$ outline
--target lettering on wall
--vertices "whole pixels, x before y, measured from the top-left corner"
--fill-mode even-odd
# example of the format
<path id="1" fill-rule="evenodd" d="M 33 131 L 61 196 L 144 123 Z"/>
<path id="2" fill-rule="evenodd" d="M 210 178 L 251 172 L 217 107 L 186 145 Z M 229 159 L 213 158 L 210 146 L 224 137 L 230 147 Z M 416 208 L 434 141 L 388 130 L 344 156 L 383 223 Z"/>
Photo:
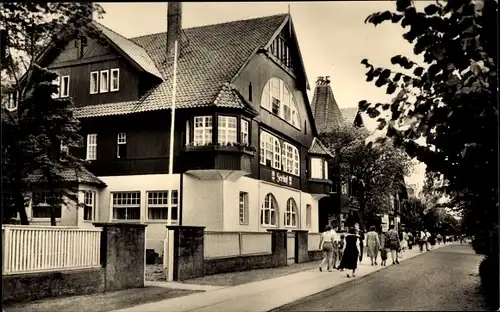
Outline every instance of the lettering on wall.
<path id="1" fill-rule="evenodd" d="M 274 171 L 272 171 L 271 175 L 271 179 L 275 182 L 281 184 L 292 185 L 292 177 L 288 175 L 284 174 Z"/>

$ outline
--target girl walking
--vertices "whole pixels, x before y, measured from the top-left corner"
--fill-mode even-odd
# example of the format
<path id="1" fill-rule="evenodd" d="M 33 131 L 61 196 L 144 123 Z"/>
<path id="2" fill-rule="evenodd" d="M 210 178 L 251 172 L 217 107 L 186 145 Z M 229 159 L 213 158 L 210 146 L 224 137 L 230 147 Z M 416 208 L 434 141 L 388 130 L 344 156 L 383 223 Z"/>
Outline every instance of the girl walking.
<path id="1" fill-rule="evenodd" d="M 394 225 L 390 225 L 389 230 L 387 233 L 385 243 L 387 248 L 390 249 L 391 253 L 391 257 L 393 264 L 399 264 L 398 257 L 397 253 L 400 248 L 400 243 L 399 236 L 398 232 L 394 229 Z"/>
<path id="2" fill-rule="evenodd" d="M 319 267 L 319 271 L 322 272 L 323 270 L 324 265 L 327 264 L 327 271 L 331 271 L 333 251 L 333 248 L 336 234 L 335 232 L 330 225 L 327 225 L 324 232 L 323 232 L 321 236 L 319 249 L 323 251 L 323 259 Z"/>
<path id="3" fill-rule="evenodd" d="M 380 243 L 378 234 L 377 234 L 375 226 L 370 226 L 369 231 L 366 235 L 367 255 L 370 259 L 371 261 L 371 265 L 377 265 L 377 260 L 378 254 L 380 247 Z"/>
<path id="4" fill-rule="evenodd" d="M 346 244 L 345 248 L 340 267 L 348 270 L 346 273 L 347 277 L 350 278 L 349 271 L 352 270 L 352 276 L 355 277 L 355 272 L 357 268 L 357 264 L 359 259 L 360 248 L 359 243 L 358 236 L 355 228 L 351 228 L 348 235 L 345 237 Z"/>

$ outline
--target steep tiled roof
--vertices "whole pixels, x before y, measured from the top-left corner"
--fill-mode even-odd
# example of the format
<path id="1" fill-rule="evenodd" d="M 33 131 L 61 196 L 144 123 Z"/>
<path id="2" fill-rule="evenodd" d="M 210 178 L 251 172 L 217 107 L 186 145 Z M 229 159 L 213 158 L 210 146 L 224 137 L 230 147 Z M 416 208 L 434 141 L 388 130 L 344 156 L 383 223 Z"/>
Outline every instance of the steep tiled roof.
<path id="1" fill-rule="evenodd" d="M 334 158 L 334 156 L 324 145 L 320 140 L 315 137 L 308 152 L 310 154 L 322 155 L 329 156 L 332 158 Z"/>
<path id="2" fill-rule="evenodd" d="M 202 107 L 216 105 L 230 107 L 241 108 L 242 103 L 234 96 L 230 96 L 224 89 L 248 59 L 261 47 L 266 45 L 286 17 L 286 13 L 272 16 L 185 29 L 183 31 L 177 75 L 176 108 Z M 148 54 L 162 75 L 164 81 L 136 102 L 117 103 L 98 105 L 102 108 L 96 108 L 89 106 L 82 107 L 76 110 L 76 117 L 92 117 L 96 113 L 100 116 L 159 110 L 170 108 L 171 101 L 173 74 L 173 66 L 171 61 L 167 63 L 166 44 L 167 32 L 128 39 L 136 46 L 142 47 Z M 236 89 L 230 92 L 236 94 Z"/>
<path id="3" fill-rule="evenodd" d="M 353 125 L 357 114 L 358 114 L 358 108 L 356 107 L 350 107 L 348 108 L 344 108 L 340 109 L 342 115 L 344 119 L 347 124 Z"/>
<path id="4" fill-rule="evenodd" d="M 315 121 L 318 133 L 324 133 L 329 132 L 343 124 L 342 115 L 337 104 L 330 85 L 331 84 L 323 82 L 317 84 L 314 91 L 313 99 L 311 103 L 311 106 Z"/>
<path id="5" fill-rule="evenodd" d="M 141 47 L 136 44 L 132 41 L 124 37 L 101 24 L 94 21 L 93 24 L 110 40 L 136 63 L 145 71 L 152 74 L 159 78 L 163 78 L 160 72 L 151 58 L 145 50 Z"/>
<path id="6" fill-rule="evenodd" d="M 73 170 L 69 169 L 65 169 L 62 174 L 63 178 L 65 182 L 76 182 L 86 184 L 103 186 L 107 185 L 105 183 L 89 171 L 84 168 L 78 174 Z M 35 184 L 41 179 L 42 175 L 40 172 L 35 172 L 28 177 L 29 182 Z"/>

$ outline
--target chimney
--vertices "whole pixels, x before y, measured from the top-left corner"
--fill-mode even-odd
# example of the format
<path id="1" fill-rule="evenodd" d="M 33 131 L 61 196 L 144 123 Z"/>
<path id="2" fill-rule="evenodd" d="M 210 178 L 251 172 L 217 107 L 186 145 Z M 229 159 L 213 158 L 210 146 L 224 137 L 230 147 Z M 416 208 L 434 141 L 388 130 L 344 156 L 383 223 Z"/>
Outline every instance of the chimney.
<path id="1" fill-rule="evenodd" d="M 180 48 L 181 31 L 182 21 L 181 17 L 182 13 L 181 5 L 182 6 L 181 2 L 168 2 L 168 6 L 167 17 L 168 15 L 167 24 L 167 57 L 174 59 L 174 51 L 175 41 L 178 40 L 178 52 Z"/>

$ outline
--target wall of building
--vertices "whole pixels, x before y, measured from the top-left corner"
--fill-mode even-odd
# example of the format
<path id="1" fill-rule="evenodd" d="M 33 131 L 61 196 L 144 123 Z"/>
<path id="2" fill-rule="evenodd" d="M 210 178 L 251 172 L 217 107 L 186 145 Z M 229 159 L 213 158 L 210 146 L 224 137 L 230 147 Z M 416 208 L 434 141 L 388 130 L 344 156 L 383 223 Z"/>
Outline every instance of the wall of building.
<path id="1" fill-rule="evenodd" d="M 106 177 L 98 177 L 107 184 L 106 188 L 100 191 L 98 206 L 99 207 L 97 220 L 102 222 L 115 221 L 112 217 L 112 199 L 111 192 L 138 191 L 141 193 L 141 209 L 140 220 L 130 221 L 133 222 L 147 223 L 146 232 L 146 248 L 150 249 L 154 249 L 158 252 L 163 252 L 163 242 L 165 238 L 166 225 L 169 223 L 165 220 L 147 220 L 148 213 L 147 209 L 147 191 L 167 191 L 171 189 L 180 191 L 180 174 L 174 174 L 171 179 L 168 174 L 153 174 L 151 175 L 110 176 Z M 182 204 L 179 198 L 179 208 Z M 120 220 L 120 222 L 129 222 L 126 220 Z"/>

